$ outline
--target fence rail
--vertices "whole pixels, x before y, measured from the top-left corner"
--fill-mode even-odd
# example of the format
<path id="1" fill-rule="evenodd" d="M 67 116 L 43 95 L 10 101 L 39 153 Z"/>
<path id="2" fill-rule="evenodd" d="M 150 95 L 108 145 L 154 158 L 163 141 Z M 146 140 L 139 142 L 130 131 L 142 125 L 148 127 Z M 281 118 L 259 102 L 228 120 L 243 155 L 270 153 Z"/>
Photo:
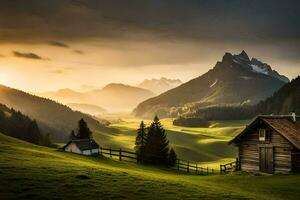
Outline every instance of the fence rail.
<path id="1" fill-rule="evenodd" d="M 232 172 L 241 170 L 240 169 L 240 162 L 238 158 L 236 158 L 236 160 L 232 162 L 222 165 L 221 163 L 220 168 L 220 174 L 223 175 L 221 174 L 226 174 Z"/>
<path id="2" fill-rule="evenodd" d="M 138 160 L 138 158 L 137 154 L 138 153 L 125 150 L 100 147 L 99 150 L 99 154 L 110 157 L 111 158 L 115 158 L 121 161 L 123 161 L 142 162 Z M 188 173 L 194 173 L 200 175 L 207 175 L 214 174 L 214 170 L 207 167 L 202 167 L 200 166 L 196 163 L 192 163 L 189 161 L 177 159 L 176 163 L 177 164 L 171 168 L 176 169 L 179 171 L 184 171 Z M 155 155 L 151 155 L 152 157 Z M 143 159 L 143 161 L 147 161 L 145 160 Z"/>

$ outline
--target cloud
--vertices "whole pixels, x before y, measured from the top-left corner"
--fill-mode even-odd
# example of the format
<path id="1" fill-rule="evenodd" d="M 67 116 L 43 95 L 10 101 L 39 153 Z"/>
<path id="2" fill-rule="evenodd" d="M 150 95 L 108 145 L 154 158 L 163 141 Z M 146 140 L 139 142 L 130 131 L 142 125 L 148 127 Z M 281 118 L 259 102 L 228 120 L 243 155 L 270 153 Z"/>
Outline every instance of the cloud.
<path id="1" fill-rule="evenodd" d="M 183 39 L 206 40 L 210 39 L 219 40 L 255 40 L 264 41 L 265 38 L 274 39 L 298 38 L 300 34 L 300 28 L 298 25 L 300 22 L 300 2 L 296 0 L 267 0 L 263 1 L 259 0 L 244 1 L 236 0 L 221 0 L 217 1 L 205 0 L 187 0 L 189 1 L 175 0 L 154 1 L 126 0 L 122 1 L 116 0 L 100 0 L 96 1 L 92 0 L 71 0 L 67 1 L 51 0 L 27 0 L 25 4 L 23 0 L 2 0 L 0 10 L 0 40 L 10 40 L 35 41 L 47 38 L 54 38 L 66 40 L 80 40 L 97 37 L 132 40 L 167 39 Z"/>
<path id="2" fill-rule="evenodd" d="M 65 48 L 69 48 L 69 45 L 66 44 L 58 41 L 49 41 L 48 44 L 53 46 Z"/>
<path id="3" fill-rule="evenodd" d="M 64 74 L 65 72 L 65 70 L 61 69 L 55 69 L 57 70 L 53 70 L 49 71 L 50 73 L 59 74 Z"/>
<path id="4" fill-rule="evenodd" d="M 45 59 L 40 56 L 34 53 L 30 52 L 25 52 L 13 51 L 14 56 L 19 57 L 31 59 L 36 59 L 40 60 Z"/>
<path id="5" fill-rule="evenodd" d="M 81 50 L 74 50 L 74 53 L 82 55 L 85 53 Z"/>

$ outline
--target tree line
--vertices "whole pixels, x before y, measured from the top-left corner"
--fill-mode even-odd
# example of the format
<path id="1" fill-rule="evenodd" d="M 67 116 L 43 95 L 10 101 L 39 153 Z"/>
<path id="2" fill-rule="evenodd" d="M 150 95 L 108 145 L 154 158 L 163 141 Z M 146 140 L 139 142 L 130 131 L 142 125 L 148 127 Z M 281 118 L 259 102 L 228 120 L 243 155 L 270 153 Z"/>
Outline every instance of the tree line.
<path id="1" fill-rule="evenodd" d="M 147 128 L 143 121 L 141 121 L 139 129 L 137 130 L 137 134 L 135 142 L 135 150 L 137 154 L 137 158 L 139 162 L 160 165 L 173 166 L 176 164 L 177 156 L 173 148 L 169 148 L 169 142 L 165 130 L 161 124 L 159 119 L 156 115 L 153 121 Z"/>
<path id="2" fill-rule="evenodd" d="M 31 119 L 27 116 L 18 111 L 14 110 L 13 108 L 9 109 L 4 105 L 0 104 L 0 132 L 6 135 L 26 141 L 34 144 L 46 146 L 51 146 L 52 144 L 51 143 L 49 134 L 43 134 L 40 129 L 36 121 Z"/>

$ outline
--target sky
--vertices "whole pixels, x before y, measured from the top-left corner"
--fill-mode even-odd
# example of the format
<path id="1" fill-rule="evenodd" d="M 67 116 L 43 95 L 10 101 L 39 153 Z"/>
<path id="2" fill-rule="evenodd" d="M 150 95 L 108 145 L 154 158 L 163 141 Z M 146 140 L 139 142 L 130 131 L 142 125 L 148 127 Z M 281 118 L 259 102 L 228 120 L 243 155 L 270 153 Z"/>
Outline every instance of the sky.
<path id="1" fill-rule="evenodd" d="M 271 65 L 275 70 L 291 79 L 300 74 L 300 1 L 258 0 L 153 0 L 43 0 L 0 0 L 0 83 L 27 91 L 37 92 L 55 90 L 60 88 L 101 87 L 109 83 L 114 82 L 136 85 L 146 79 L 165 77 L 180 79 L 184 82 L 199 76 L 214 67 L 215 63 L 227 52 L 237 54 L 244 49 L 250 57 L 255 57 Z"/>

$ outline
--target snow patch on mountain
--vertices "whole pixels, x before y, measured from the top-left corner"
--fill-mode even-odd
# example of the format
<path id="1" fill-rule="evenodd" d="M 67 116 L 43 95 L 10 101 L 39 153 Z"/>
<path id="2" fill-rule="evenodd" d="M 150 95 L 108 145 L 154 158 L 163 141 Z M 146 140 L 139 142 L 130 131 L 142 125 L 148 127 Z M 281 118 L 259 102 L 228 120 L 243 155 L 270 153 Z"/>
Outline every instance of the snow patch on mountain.
<path id="1" fill-rule="evenodd" d="M 266 74 L 264 75 L 269 75 L 269 73 L 267 69 L 257 65 L 253 64 L 249 65 L 251 66 L 253 71 L 259 73 Z"/>
<path id="2" fill-rule="evenodd" d="M 211 88 L 217 84 L 218 80 L 217 78 L 214 83 L 210 85 L 210 89 Z"/>

